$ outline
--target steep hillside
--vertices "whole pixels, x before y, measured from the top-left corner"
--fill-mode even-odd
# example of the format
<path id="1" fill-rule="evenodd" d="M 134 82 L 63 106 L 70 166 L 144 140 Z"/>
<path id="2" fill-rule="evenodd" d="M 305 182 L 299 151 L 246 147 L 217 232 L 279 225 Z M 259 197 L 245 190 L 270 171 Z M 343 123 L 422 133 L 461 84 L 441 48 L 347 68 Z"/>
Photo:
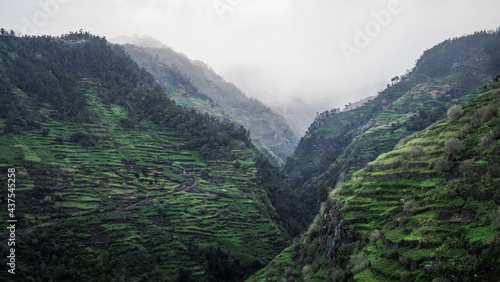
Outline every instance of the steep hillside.
<path id="1" fill-rule="evenodd" d="M 344 281 L 350 279 L 357 281 L 498 281 L 500 273 L 500 84 L 498 75 L 496 81 L 486 87 L 484 91 L 462 107 L 457 105 L 450 108 L 447 113 L 447 119 L 436 123 L 428 128 L 400 141 L 394 150 L 381 155 L 364 169 L 355 173 L 356 180 L 349 180 L 337 186 L 328 196 L 306 234 L 299 243 L 288 248 L 278 256 L 265 268 L 252 277 L 249 281 Z"/>
<path id="2" fill-rule="evenodd" d="M 318 115 L 306 134 L 301 140 L 294 154 L 284 166 L 284 170 L 292 187 L 307 201 L 310 217 L 316 212 L 320 201 L 324 201 L 328 190 L 350 178 L 355 171 L 360 169 L 379 155 L 390 150 L 403 138 L 426 127 L 445 116 L 447 108 L 454 104 L 460 104 L 466 101 L 500 70 L 500 51 L 498 47 L 500 42 L 500 31 L 494 32 L 480 32 L 467 36 L 446 41 L 424 52 L 412 71 L 401 77 L 394 77 L 391 84 L 376 97 L 362 106 L 342 113 L 338 109 L 325 112 Z"/>
<path id="3" fill-rule="evenodd" d="M 297 144 L 298 140 L 282 116 L 278 114 L 257 100 L 246 96 L 234 85 L 225 81 L 205 64 L 198 61 L 192 61 L 184 55 L 176 52 L 167 47 L 161 48 L 146 48 L 129 45 L 124 45 L 125 49 L 137 63 L 153 74 L 162 87 L 169 91 L 169 97 L 181 105 L 187 107 L 241 124 L 251 132 L 253 141 L 275 164 L 280 165 L 291 155 Z M 183 75 L 179 79 L 185 85 L 193 84 L 189 89 L 179 87 L 178 82 L 172 80 L 170 74 L 174 70 L 179 72 Z"/>
<path id="4" fill-rule="evenodd" d="M 290 244 L 288 231 L 296 233 L 301 227 L 296 218 L 298 203 L 276 169 L 252 144 L 247 129 L 182 107 L 170 100 L 152 75 L 137 66 L 120 47 L 110 44 L 103 38 L 80 32 L 57 37 L 0 36 L 0 164 L 6 191 L 1 200 L 0 262 L 6 267 L 11 250 L 8 218 L 15 218 L 15 276 L 3 270 L 0 280 L 39 281 L 143 281 L 242 280 Z M 179 87 L 192 87 L 179 81 Z M 7 183 L 15 184 L 7 192 Z"/>

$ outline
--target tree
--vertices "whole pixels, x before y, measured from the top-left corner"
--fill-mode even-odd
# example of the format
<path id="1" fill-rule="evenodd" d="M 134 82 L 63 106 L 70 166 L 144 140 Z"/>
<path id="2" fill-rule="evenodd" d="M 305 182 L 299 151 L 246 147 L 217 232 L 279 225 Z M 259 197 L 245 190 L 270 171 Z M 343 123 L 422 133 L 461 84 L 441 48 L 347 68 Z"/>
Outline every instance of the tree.
<path id="1" fill-rule="evenodd" d="M 400 80 L 399 76 L 396 76 L 391 79 L 391 83 L 392 85 L 397 84 Z"/>
<path id="2" fill-rule="evenodd" d="M 447 113 L 447 117 L 450 122 L 452 122 L 458 120 L 463 114 L 462 106 L 458 105 L 454 105 L 448 109 Z"/>
<path id="3" fill-rule="evenodd" d="M 323 185 L 323 186 L 320 187 L 318 191 L 318 197 L 320 201 L 321 202 L 325 202 L 327 199 L 328 195 L 328 191 L 327 187 Z"/>
<path id="4" fill-rule="evenodd" d="M 462 145 L 460 140 L 458 138 L 454 137 L 445 141 L 445 145 L 444 150 L 446 158 L 450 160 L 457 158 L 462 149 Z"/>

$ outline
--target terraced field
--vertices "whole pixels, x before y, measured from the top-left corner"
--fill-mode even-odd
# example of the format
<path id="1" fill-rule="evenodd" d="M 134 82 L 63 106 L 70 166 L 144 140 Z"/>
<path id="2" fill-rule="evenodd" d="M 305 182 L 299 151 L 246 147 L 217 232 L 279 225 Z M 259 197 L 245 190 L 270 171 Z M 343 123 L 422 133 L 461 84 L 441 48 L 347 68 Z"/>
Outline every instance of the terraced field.
<path id="1" fill-rule="evenodd" d="M 498 32 L 492 33 L 479 33 L 445 41 L 425 51 L 412 69 L 403 75 L 397 82 L 389 84 L 372 99 L 361 106 L 348 111 L 335 109 L 318 114 L 292 155 L 283 168 L 288 181 L 297 193 L 306 199 L 307 212 L 311 222 L 319 206 L 319 202 L 324 201 L 326 197 L 325 191 L 351 178 L 355 172 L 365 167 L 370 161 L 374 161 L 378 156 L 393 149 L 401 139 L 421 130 L 446 117 L 446 110 L 454 104 L 462 104 L 481 91 L 482 87 L 487 83 L 500 71 L 498 67 L 493 68 L 491 62 L 497 61 L 496 54 L 486 52 L 487 46 L 495 46 L 499 36 Z"/>
<path id="2" fill-rule="evenodd" d="M 254 275 L 249 281 L 274 281 L 303 279 L 307 281 L 342 281 L 349 278 L 358 281 L 434 281 L 467 280 L 496 281 L 500 272 L 499 266 L 500 242 L 500 136 L 500 84 L 498 80 L 485 87 L 484 91 L 462 107 L 457 106 L 449 110 L 447 119 L 434 124 L 425 130 L 403 139 L 393 150 L 381 155 L 364 169 L 354 173 L 354 178 L 338 186 L 331 192 L 303 239 L 280 254 L 265 268 Z"/>
<path id="3" fill-rule="evenodd" d="M 98 81 L 82 79 L 79 83 L 79 91 L 84 93 L 90 108 L 94 109 L 96 123 L 75 123 L 54 118 L 60 114 L 47 104 L 41 110 L 43 118 L 40 129 L 0 135 L 0 144 L 2 152 L 0 164 L 3 172 L 10 167 L 16 168 L 16 191 L 18 226 L 19 271 L 27 278 L 31 277 L 33 262 L 54 270 L 52 278 L 63 279 L 76 279 L 83 276 L 82 270 L 96 270 L 95 278 L 104 271 L 116 275 L 113 279 L 138 281 L 142 279 L 173 280 L 180 276 L 202 279 L 230 270 L 217 268 L 213 261 L 227 260 L 224 267 L 233 267 L 235 277 L 242 276 L 265 263 L 289 243 L 288 235 L 276 223 L 277 214 L 270 206 L 267 193 L 256 183 L 257 171 L 255 159 L 259 154 L 254 147 L 248 148 L 233 140 L 225 149 L 214 153 L 218 157 L 202 158 L 199 153 L 184 148 L 186 139 L 151 123 L 141 124 L 140 129 L 126 129 L 119 123 L 128 113 L 123 107 L 112 104 L 104 104 L 98 94 L 103 89 Z M 8 234 L 3 227 L 0 240 L 7 239 Z M 1 213 L 0 219 L 5 226 L 6 213 Z M 112 257 L 126 258 L 117 260 Z"/>

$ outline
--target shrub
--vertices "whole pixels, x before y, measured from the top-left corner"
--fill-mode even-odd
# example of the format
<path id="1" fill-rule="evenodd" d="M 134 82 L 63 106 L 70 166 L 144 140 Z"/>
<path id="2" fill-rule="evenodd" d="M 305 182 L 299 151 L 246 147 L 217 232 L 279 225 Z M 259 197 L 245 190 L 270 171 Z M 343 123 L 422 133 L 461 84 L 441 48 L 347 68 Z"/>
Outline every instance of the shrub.
<path id="1" fill-rule="evenodd" d="M 470 120 L 469 122 L 472 128 L 476 128 L 480 127 L 481 123 L 481 117 L 479 109 L 478 111 L 474 112 L 475 113 L 471 115 Z"/>
<path id="2" fill-rule="evenodd" d="M 364 256 L 360 255 L 353 257 L 349 262 L 348 266 L 351 270 L 352 273 L 355 274 L 359 273 L 369 266 L 369 263 Z"/>
<path id="3" fill-rule="evenodd" d="M 400 256 L 399 254 L 398 259 L 401 265 L 405 266 L 403 267 L 408 267 L 410 263 L 410 259 L 408 257 L 401 255 Z"/>
<path id="4" fill-rule="evenodd" d="M 463 255 L 454 257 L 447 261 L 447 267 L 451 273 L 462 275 L 465 275 L 475 273 L 477 269 L 479 266 L 479 259 L 475 256 L 469 254 L 465 254 Z"/>
<path id="5" fill-rule="evenodd" d="M 490 131 L 487 135 L 482 138 L 481 137 L 481 141 L 480 145 L 478 149 L 478 153 L 480 153 L 485 150 L 486 150 L 491 146 L 496 143 L 497 140 L 500 139 L 500 131 Z"/>
<path id="6" fill-rule="evenodd" d="M 415 158 L 421 156 L 423 153 L 423 148 L 417 145 L 415 146 L 413 146 L 410 150 L 409 154 L 411 158 Z"/>
<path id="7" fill-rule="evenodd" d="M 60 201 L 64 200 L 63 199 L 63 197 L 61 193 L 56 193 L 54 194 L 55 200 Z"/>
<path id="8" fill-rule="evenodd" d="M 318 190 L 318 198 L 320 202 L 325 202 L 327 200 L 328 194 L 328 188 L 326 186 L 322 185 Z"/>
<path id="9" fill-rule="evenodd" d="M 416 201 L 412 199 L 407 201 L 406 201 L 403 206 L 403 210 L 407 213 L 410 213 L 415 211 L 418 207 L 418 205 Z"/>
<path id="10" fill-rule="evenodd" d="M 289 277 L 291 275 L 294 268 L 292 266 L 288 266 L 284 273 L 284 275 L 285 277 Z"/>
<path id="11" fill-rule="evenodd" d="M 466 176 L 467 173 L 471 172 L 474 167 L 473 164 L 472 166 L 473 160 L 472 159 L 468 159 L 464 161 L 460 164 L 459 169 L 458 169 L 461 174 L 465 176 Z"/>
<path id="12" fill-rule="evenodd" d="M 456 159 L 459 155 L 462 149 L 462 145 L 461 141 L 458 138 L 454 137 L 445 141 L 445 145 L 444 150 L 446 158 L 450 160 Z"/>
<path id="13" fill-rule="evenodd" d="M 370 243 L 374 243 L 381 238 L 381 233 L 378 229 L 374 229 L 370 234 L 369 239 Z"/>
<path id="14" fill-rule="evenodd" d="M 446 186 L 440 185 L 435 188 L 429 192 L 429 196 L 434 200 L 444 200 L 451 199 L 457 196 L 458 194 L 456 187 L 454 185 L 450 185 Z"/>
<path id="15" fill-rule="evenodd" d="M 305 280 L 309 280 L 312 276 L 313 274 L 313 267 L 310 265 L 305 265 L 302 269 L 302 274 Z"/>
<path id="16" fill-rule="evenodd" d="M 483 123 L 485 123 L 487 122 L 495 116 L 497 112 L 497 108 L 495 105 L 491 104 L 490 104 L 486 106 L 485 106 L 480 109 L 479 110 L 479 114 Z"/>
<path id="17" fill-rule="evenodd" d="M 453 163 L 449 161 L 449 160 L 444 157 L 442 157 L 437 160 L 435 165 L 438 170 L 443 171 L 450 171 L 453 166 Z"/>
<path id="18" fill-rule="evenodd" d="M 454 105 L 448 109 L 447 116 L 448 120 L 451 122 L 458 120 L 463 114 L 464 113 L 461 105 Z"/>
<path id="19" fill-rule="evenodd" d="M 43 126 L 42 131 L 43 136 L 48 136 L 50 132 L 50 128 L 44 127 Z"/>
<path id="20" fill-rule="evenodd" d="M 447 244 L 449 248 L 462 248 L 466 245 L 465 241 L 461 238 L 454 236 L 452 237 L 447 237 L 446 244 Z"/>
<path id="21" fill-rule="evenodd" d="M 241 142 L 238 146 L 239 149 L 242 150 L 246 148 L 246 146 L 245 142 Z"/>
<path id="22" fill-rule="evenodd" d="M 88 147 L 92 146 L 96 146 L 98 141 L 96 137 L 90 134 L 88 134 L 81 132 L 76 132 L 72 134 L 70 138 L 70 141 L 78 143 L 83 146 L 87 146 Z"/>
<path id="23" fill-rule="evenodd" d="M 337 267 L 332 271 L 331 276 L 332 281 L 336 282 L 339 281 L 344 281 L 346 275 L 345 271 L 341 268 Z"/>
<path id="24" fill-rule="evenodd" d="M 337 187 L 328 193 L 327 202 L 327 203 L 329 206 L 333 206 L 335 205 L 339 202 L 339 198 L 338 196 L 342 188 L 339 187 L 338 189 Z"/>
<path id="25" fill-rule="evenodd" d="M 61 144 L 63 143 L 64 139 L 65 138 L 61 135 L 56 135 L 55 137 L 55 141 Z"/>
<path id="26" fill-rule="evenodd" d="M 410 272 L 406 270 L 400 273 L 400 281 L 411 281 L 413 277 L 412 276 Z"/>
<path id="27" fill-rule="evenodd" d="M 306 234 L 310 241 L 311 241 L 319 234 L 321 230 L 322 222 L 321 214 L 317 214 L 309 228 Z"/>
<path id="28" fill-rule="evenodd" d="M 201 206 L 199 209 L 199 213 L 203 215 L 204 214 L 206 213 L 206 207 L 205 206 Z"/>
<path id="29" fill-rule="evenodd" d="M 462 130 L 462 134 L 467 135 L 472 133 L 474 129 L 470 123 L 466 123 L 463 127 Z"/>
<path id="30" fill-rule="evenodd" d="M 359 253 L 359 251 L 357 248 L 359 244 L 360 243 L 356 242 L 354 243 L 345 243 L 340 245 L 337 251 L 337 255 L 347 257 L 350 256 L 350 255 Z"/>
<path id="31" fill-rule="evenodd" d="M 500 209 L 496 210 L 491 210 L 483 212 L 483 213 L 480 218 L 480 223 L 485 226 L 490 225 L 495 229 L 497 230 L 500 229 Z"/>

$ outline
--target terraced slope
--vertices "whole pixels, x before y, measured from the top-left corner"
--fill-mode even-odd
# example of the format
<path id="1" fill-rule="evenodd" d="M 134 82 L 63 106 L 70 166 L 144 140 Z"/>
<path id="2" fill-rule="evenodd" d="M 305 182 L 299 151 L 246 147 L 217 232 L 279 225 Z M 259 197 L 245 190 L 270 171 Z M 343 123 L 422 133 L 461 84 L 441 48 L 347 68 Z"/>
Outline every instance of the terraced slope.
<path id="1" fill-rule="evenodd" d="M 333 189 L 336 185 L 351 178 L 354 172 L 364 167 L 382 153 L 388 152 L 403 138 L 423 129 L 446 116 L 446 109 L 455 104 L 462 104 L 475 94 L 500 71 L 498 44 L 500 40 L 500 32 L 479 32 L 472 35 L 445 41 L 426 51 L 417 62 L 415 67 L 400 78 L 395 78 L 392 83 L 376 97 L 362 106 L 346 112 L 331 110 L 318 115 L 315 121 L 310 127 L 307 134 L 302 138 L 294 154 L 285 165 L 283 169 L 292 187 L 307 201 L 309 215 L 311 219 L 319 207 L 319 203 L 326 200 L 326 191 Z"/>
<path id="2" fill-rule="evenodd" d="M 357 179 L 344 182 L 329 193 L 328 197 L 306 234 L 299 243 L 288 248 L 278 256 L 265 268 L 252 277 L 249 281 L 342 281 L 350 279 L 358 281 L 466 281 L 476 279 L 482 281 L 496 281 L 500 274 L 500 85 L 497 77 L 496 82 L 488 85 L 484 91 L 462 107 L 456 106 L 449 109 L 447 119 L 436 123 L 424 130 L 402 140 L 393 150 L 381 155 L 364 169 L 354 174 Z"/>
<path id="3" fill-rule="evenodd" d="M 143 281 L 242 280 L 282 250 L 291 241 L 288 232 L 296 221 L 289 216 L 296 211 L 297 203 L 281 180 L 277 171 L 251 143 L 246 129 L 182 108 L 169 100 L 150 74 L 141 69 L 119 48 L 106 42 L 103 38 L 80 32 L 59 37 L 0 37 L 0 106 L 0 169 L 5 177 L 9 168 L 15 168 L 16 264 L 16 277 L 2 270 L 0 280 Z M 0 263 L 6 266 L 9 247 L 6 243 L 9 236 L 8 226 L 7 197 L 1 199 Z"/>
<path id="4" fill-rule="evenodd" d="M 225 81 L 208 66 L 200 61 L 192 61 L 184 55 L 176 52 L 165 46 L 161 48 L 146 48 L 125 44 L 124 48 L 138 64 L 152 73 L 163 88 L 168 89 L 169 97 L 181 105 L 198 111 L 205 112 L 217 117 L 242 125 L 250 131 L 253 142 L 274 164 L 281 166 L 292 153 L 299 141 L 287 123 L 284 117 L 275 112 L 257 100 L 246 96 L 243 92 L 234 85 Z M 183 87 L 179 87 L 178 83 L 171 74 L 174 70 L 182 74 L 177 80 L 182 81 Z"/>

